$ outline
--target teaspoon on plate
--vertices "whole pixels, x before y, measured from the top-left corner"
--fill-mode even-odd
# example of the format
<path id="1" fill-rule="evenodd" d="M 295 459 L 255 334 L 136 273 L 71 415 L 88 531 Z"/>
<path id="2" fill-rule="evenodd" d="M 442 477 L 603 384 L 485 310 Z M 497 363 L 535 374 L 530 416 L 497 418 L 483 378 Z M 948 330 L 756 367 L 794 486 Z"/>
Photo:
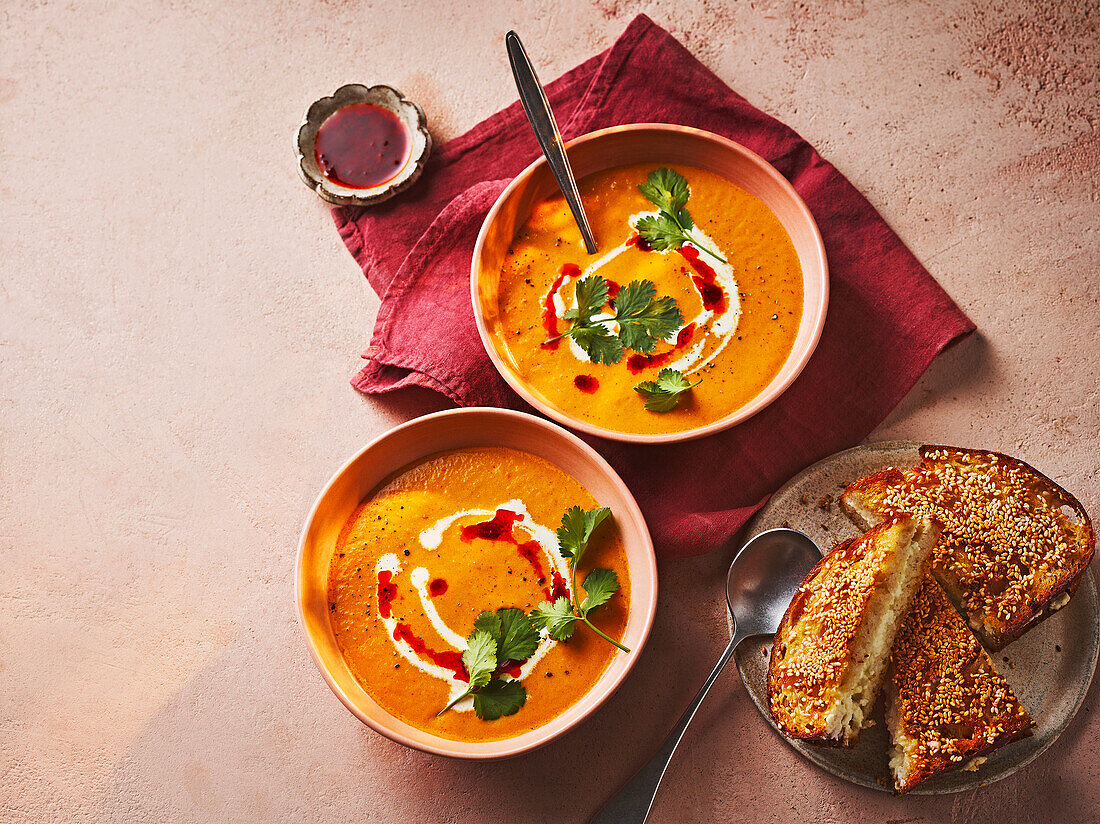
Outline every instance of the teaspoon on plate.
<path id="1" fill-rule="evenodd" d="M 561 136 L 547 98 L 518 35 L 513 31 L 509 31 L 505 38 L 510 64 L 524 110 L 550 168 L 568 204 L 584 240 L 587 251 L 590 255 L 597 254 L 598 248 L 582 204 L 573 173 L 566 154 Z"/>
<path id="2" fill-rule="evenodd" d="M 798 530 L 779 528 L 766 531 L 754 537 L 740 550 L 730 567 L 727 579 L 727 600 L 734 622 L 734 634 L 715 667 L 660 748 L 632 779 L 592 818 L 590 824 L 643 824 L 649 816 L 660 783 L 677 746 L 699 707 L 738 646 L 746 637 L 775 633 L 795 593 L 813 567 L 822 558 L 822 552 L 813 540 Z"/>

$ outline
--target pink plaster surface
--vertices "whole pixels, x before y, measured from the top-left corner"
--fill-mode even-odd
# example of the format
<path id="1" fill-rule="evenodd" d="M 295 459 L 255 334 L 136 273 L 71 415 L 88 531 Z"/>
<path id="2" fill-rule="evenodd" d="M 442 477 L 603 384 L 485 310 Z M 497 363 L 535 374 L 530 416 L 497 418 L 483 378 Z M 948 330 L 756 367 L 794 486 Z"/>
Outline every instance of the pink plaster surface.
<path id="1" fill-rule="evenodd" d="M 995 448 L 1024 458 L 1063 483 L 1100 516 L 1100 237 L 1096 3 L 858 3 L 565 0 L 543 3 L 312 2 L 129 2 L 7 4 L 0 12 L 0 267 L 0 821 L 129 821 L 580 822 L 654 750 L 725 643 L 721 587 L 729 550 L 661 565 L 661 599 L 653 638 L 623 690 L 583 727 L 535 755 L 500 764 L 457 763 L 400 748 L 358 724 L 327 690 L 308 657 L 294 615 L 290 584 L 298 530 L 320 485 L 347 455 L 392 424 L 443 405 L 427 392 L 366 400 L 349 387 L 378 303 L 336 235 L 327 210 L 295 177 L 291 140 L 307 104 L 345 82 L 390 82 L 421 102 L 442 141 L 513 99 L 501 37 L 514 25 L 547 78 L 608 45 L 638 10 L 669 28 L 737 90 L 802 133 L 862 189 L 979 326 L 980 333 L 944 355 L 871 439 L 910 438 Z M 1094 820 L 1100 805 L 1100 718 L 1097 685 L 1057 746 L 1013 778 L 965 795 L 898 799 L 847 785 L 801 761 L 758 718 L 731 667 L 708 700 L 669 771 L 653 820 L 660 822 L 1029 822 Z"/>

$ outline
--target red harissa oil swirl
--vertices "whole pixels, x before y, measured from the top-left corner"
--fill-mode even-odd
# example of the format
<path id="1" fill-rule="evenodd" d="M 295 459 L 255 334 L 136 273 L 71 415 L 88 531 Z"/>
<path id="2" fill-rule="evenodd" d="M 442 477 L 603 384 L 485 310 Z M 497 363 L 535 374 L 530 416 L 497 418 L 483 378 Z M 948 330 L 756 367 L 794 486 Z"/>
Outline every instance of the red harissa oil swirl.
<path id="1" fill-rule="evenodd" d="M 546 577 L 539 556 L 544 551 L 540 543 L 533 539 L 521 543 L 513 534 L 513 525 L 525 518 L 522 514 L 499 508 L 491 520 L 463 526 L 460 533 L 461 539 L 468 542 L 476 538 L 493 541 L 503 541 L 516 545 L 519 554 L 531 565 L 538 583 L 548 599 L 555 600 L 559 591 L 568 597 L 568 590 L 562 577 L 555 573 L 550 586 L 546 585 Z"/>
<path id="2" fill-rule="evenodd" d="M 408 623 L 398 622 L 395 626 L 393 633 L 394 639 L 408 644 L 414 652 L 453 672 L 456 679 L 462 681 L 469 681 L 469 676 L 462 661 L 462 653 L 455 651 L 438 652 L 428 647 L 426 643 L 415 634 Z M 390 571 L 384 570 L 378 573 L 378 586 L 379 614 L 384 618 L 390 618 L 392 614 L 392 602 L 397 594 L 397 584 L 392 580 L 393 576 Z M 447 584 L 440 579 L 432 582 L 433 588 L 437 581 L 443 583 L 443 592 Z"/>
<path id="3" fill-rule="evenodd" d="M 419 655 L 427 658 L 439 666 L 453 671 L 455 680 L 469 681 L 469 675 L 462 661 L 462 653 L 457 651 L 450 651 L 438 652 L 430 648 L 422 639 L 415 635 L 410 625 L 406 623 L 397 623 L 394 630 L 393 635 L 395 640 L 404 641 Z"/>
<path id="4" fill-rule="evenodd" d="M 574 384 L 577 389 L 587 394 L 593 394 L 599 389 L 599 381 L 593 375 L 577 375 L 574 379 Z"/>
<path id="5" fill-rule="evenodd" d="M 397 587 L 396 583 L 392 581 L 392 573 L 389 571 L 382 571 L 378 573 L 378 586 L 377 590 L 378 600 L 378 610 L 380 615 L 384 618 L 390 618 L 392 611 L 392 602 L 397 594 Z"/>
<path id="6" fill-rule="evenodd" d="M 724 313 L 726 309 L 725 293 L 721 286 L 716 283 L 716 272 L 711 266 L 701 259 L 699 251 L 692 246 L 685 244 L 679 249 L 680 253 L 697 273 L 692 280 L 699 292 L 704 307 L 718 316 Z"/>
<path id="7" fill-rule="evenodd" d="M 673 356 L 691 343 L 696 328 L 695 324 L 691 323 L 682 328 L 677 335 L 677 339 L 673 348 L 663 353 L 645 355 L 638 353 L 630 356 L 627 360 L 627 367 L 631 373 L 636 374 L 648 368 L 654 368 L 663 366 L 672 360 Z"/>
<path id="8" fill-rule="evenodd" d="M 558 336 L 557 314 L 554 302 L 554 297 L 567 277 L 578 277 L 581 273 L 581 269 L 576 264 L 566 263 L 561 266 L 557 277 L 543 300 L 542 322 L 548 339 L 541 344 L 541 348 L 548 349 L 556 349 L 561 340 L 548 340 Z"/>

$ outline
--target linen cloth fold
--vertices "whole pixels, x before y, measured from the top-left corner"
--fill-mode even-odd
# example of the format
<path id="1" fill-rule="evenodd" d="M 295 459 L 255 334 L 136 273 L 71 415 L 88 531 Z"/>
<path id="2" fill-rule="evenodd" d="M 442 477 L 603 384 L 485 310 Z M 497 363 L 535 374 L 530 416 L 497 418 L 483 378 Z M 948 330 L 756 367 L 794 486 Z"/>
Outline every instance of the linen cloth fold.
<path id="1" fill-rule="evenodd" d="M 678 41 L 642 14 L 634 19 L 613 46 L 547 85 L 546 90 L 566 140 L 599 128 L 634 122 L 667 122 L 709 130 L 741 143 L 770 161 L 793 185 L 812 211 L 823 237 L 830 270 L 830 305 L 820 343 L 804 371 L 779 399 L 744 424 L 701 440 L 662 446 L 631 445 L 585 437 L 623 477 L 641 505 L 660 557 L 703 553 L 725 544 L 782 483 L 812 462 L 861 441 L 888 415 L 942 349 L 975 327 L 866 200 L 834 167 L 788 127 L 750 105 L 695 59 Z M 333 217 L 343 240 L 382 300 L 364 367 L 351 382 L 369 395 L 416 384 L 442 393 L 459 405 L 530 409 L 502 380 L 484 351 L 472 315 L 468 272 L 475 239 L 486 213 L 508 181 L 540 154 L 518 101 L 442 146 L 431 158 L 419 183 L 393 201 L 365 210 L 341 206 Z"/>

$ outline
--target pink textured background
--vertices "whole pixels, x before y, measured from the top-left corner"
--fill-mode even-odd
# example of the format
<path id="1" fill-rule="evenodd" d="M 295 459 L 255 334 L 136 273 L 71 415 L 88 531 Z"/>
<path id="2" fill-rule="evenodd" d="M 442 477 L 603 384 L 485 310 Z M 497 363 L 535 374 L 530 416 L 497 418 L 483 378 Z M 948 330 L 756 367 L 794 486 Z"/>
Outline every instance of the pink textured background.
<path id="1" fill-rule="evenodd" d="M 624 689 L 582 728 L 532 757 L 488 766 L 435 759 L 392 745 L 355 722 L 323 685 L 306 654 L 293 614 L 291 579 L 296 534 L 318 488 L 342 459 L 384 428 L 439 405 L 428 392 L 365 400 L 347 385 L 378 304 L 332 230 L 328 210 L 295 178 L 291 138 L 308 103 L 347 81 L 391 82 L 423 104 L 440 141 L 459 133 L 514 97 L 500 38 L 516 26 L 545 77 L 554 76 L 607 45 L 639 10 L 666 27 L 739 92 L 804 135 L 862 190 L 982 330 L 941 357 L 872 438 L 910 437 L 995 448 L 1021 456 L 1074 490 L 1094 516 L 1100 515 L 1100 237 L 1096 3 L 858 3 L 563 0 L 547 3 L 257 2 L 9 4 L 0 14 L 0 226 L 0 821 L 582 821 L 656 746 L 724 644 L 721 586 L 729 551 L 661 564 L 661 599 L 653 638 Z M 1100 727 L 1096 685 L 1059 745 L 1012 779 L 967 795 L 899 800 L 849 786 L 805 764 L 764 726 L 731 672 L 723 676 L 670 769 L 655 821 L 1019 822 L 1085 821 L 1100 808 Z"/>

